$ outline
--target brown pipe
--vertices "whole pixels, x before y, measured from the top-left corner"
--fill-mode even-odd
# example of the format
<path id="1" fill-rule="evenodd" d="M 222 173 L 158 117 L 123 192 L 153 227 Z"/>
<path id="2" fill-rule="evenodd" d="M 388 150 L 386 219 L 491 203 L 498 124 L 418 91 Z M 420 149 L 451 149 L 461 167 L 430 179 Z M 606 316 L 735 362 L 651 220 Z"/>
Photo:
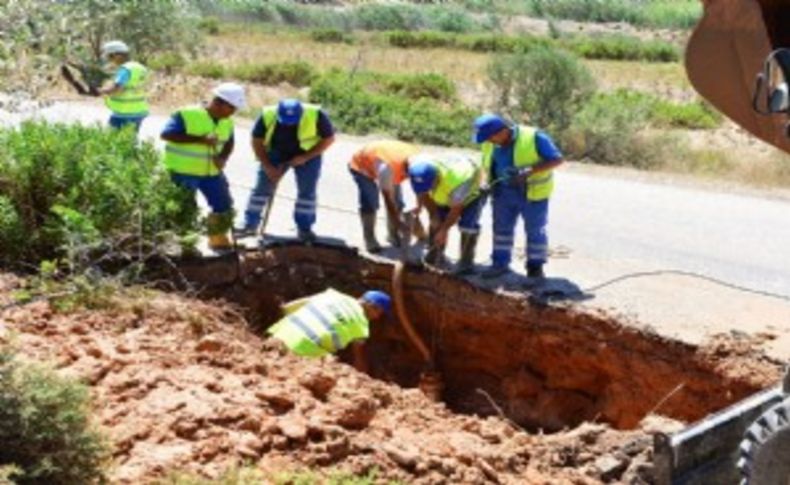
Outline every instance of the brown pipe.
<path id="1" fill-rule="evenodd" d="M 399 322 L 403 328 L 412 344 L 413 344 L 422 356 L 425 361 L 433 368 L 433 359 L 429 350 L 422 339 L 416 331 L 407 314 L 403 294 L 403 281 L 404 263 L 401 261 L 397 261 L 394 268 L 392 280 L 393 294 L 395 302 L 395 309 Z"/>

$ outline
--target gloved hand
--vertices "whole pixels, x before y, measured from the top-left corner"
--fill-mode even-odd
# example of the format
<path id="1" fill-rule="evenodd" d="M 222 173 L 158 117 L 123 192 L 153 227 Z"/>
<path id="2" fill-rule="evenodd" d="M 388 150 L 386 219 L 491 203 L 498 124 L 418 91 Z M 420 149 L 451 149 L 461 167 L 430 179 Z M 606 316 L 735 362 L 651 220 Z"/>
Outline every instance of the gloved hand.
<path id="1" fill-rule="evenodd" d="M 512 185 L 517 187 L 521 186 L 525 184 L 527 179 L 531 174 L 533 170 L 529 167 L 524 168 L 520 169 L 513 168 L 514 173 L 510 176 L 509 183 Z"/>

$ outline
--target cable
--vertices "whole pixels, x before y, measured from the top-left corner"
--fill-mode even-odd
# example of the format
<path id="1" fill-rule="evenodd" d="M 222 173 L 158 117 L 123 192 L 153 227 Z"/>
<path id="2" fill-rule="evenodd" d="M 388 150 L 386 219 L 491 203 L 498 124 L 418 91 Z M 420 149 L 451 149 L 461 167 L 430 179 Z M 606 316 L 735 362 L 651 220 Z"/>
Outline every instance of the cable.
<path id="1" fill-rule="evenodd" d="M 670 269 L 663 270 L 648 271 L 628 273 L 585 289 L 584 288 L 583 293 L 590 293 L 626 280 L 647 277 L 670 275 L 676 275 L 689 277 L 707 281 L 718 285 L 738 291 L 782 300 L 785 301 L 790 301 L 790 296 L 756 289 L 742 286 L 699 273 L 689 271 Z"/>

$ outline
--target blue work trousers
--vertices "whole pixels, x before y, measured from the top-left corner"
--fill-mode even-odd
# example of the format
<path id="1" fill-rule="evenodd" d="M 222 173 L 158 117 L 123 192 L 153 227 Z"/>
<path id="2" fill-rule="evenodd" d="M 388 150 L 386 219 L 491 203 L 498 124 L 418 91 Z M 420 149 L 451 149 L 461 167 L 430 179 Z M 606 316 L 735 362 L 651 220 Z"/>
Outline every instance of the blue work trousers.
<path id="1" fill-rule="evenodd" d="M 232 209 L 233 203 L 226 177 L 223 173 L 213 176 L 197 176 L 171 172 L 171 180 L 178 185 L 194 192 L 200 191 L 204 197 L 213 212 L 219 214 L 226 213 Z"/>
<path id="2" fill-rule="evenodd" d="M 111 128 L 117 129 L 121 129 L 131 124 L 134 127 L 135 133 L 139 133 L 140 128 L 141 124 L 145 118 L 145 116 L 141 117 L 131 117 L 115 115 L 114 114 L 109 117 L 109 124 Z"/>
<path id="3" fill-rule="evenodd" d="M 493 248 L 492 257 L 493 265 L 499 267 L 508 267 L 511 261 L 514 242 L 514 235 L 515 225 L 520 215 L 523 219 L 527 242 L 526 255 L 528 267 L 540 267 L 546 263 L 548 254 L 548 240 L 546 228 L 548 221 L 548 199 L 539 201 L 528 201 L 523 188 L 503 185 L 494 188 L 492 201 L 493 209 Z"/>
<path id="4" fill-rule="evenodd" d="M 304 231 L 309 231 L 316 221 L 317 197 L 316 190 L 321 171 L 322 158 L 320 156 L 312 159 L 306 163 L 293 169 L 295 173 L 297 188 L 297 198 L 294 208 L 293 219 L 299 230 Z M 261 221 L 262 211 L 270 201 L 274 191 L 274 186 L 262 168 L 259 168 L 256 185 L 250 196 L 245 213 L 245 227 L 250 228 L 257 228 Z M 274 167 L 280 167 L 287 162 L 282 160 L 276 152 L 269 152 L 269 158 Z"/>
<path id="5" fill-rule="evenodd" d="M 358 188 L 359 212 L 364 213 L 373 213 L 377 212 L 380 206 L 379 196 L 380 192 L 378 184 L 366 176 L 354 170 L 349 170 Z M 395 185 L 395 195 L 398 208 L 402 210 L 404 204 L 400 185 Z"/>
<path id="6" fill-rule="evenodd" d="M 485 204 L 485 197 L 479 196 L 465 205 L 458 223 L 458 228 L 461 233 L 475 234 L 479 234 L 480 230 L 480 226 L 479 222 L 482 210 Z M 447 206 L 439 206 L 439 217 L 442 222 L 447 218 L 451 209 Z"/>

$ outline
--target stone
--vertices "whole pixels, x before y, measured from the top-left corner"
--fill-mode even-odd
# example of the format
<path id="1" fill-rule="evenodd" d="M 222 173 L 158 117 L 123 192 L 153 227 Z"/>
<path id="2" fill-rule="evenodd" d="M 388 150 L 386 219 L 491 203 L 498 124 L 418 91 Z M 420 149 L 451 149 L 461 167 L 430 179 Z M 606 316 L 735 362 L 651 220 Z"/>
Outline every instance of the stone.
<path id="1" fill-rule="evenodd" d="M 218 352 L 223 348 L 224 344 L 217 337 L 209 335 L 204 337 L 200 339 L 195 348 L 198 352 Z"/>
<path id="2" fill-rule="evenodd" d="M 596 459 L 594 464 L 599 473 L 601 479 L 605 482 L 610 482 L 619 479 L 628 466 L 627 462 L 619 459 L 611 455 L 604 455 Z"/>
<path id="3" fill-rule="evenodd" d="M 283 435 L 292 440 L 298 442 L 307 442 L 308 430 L 306 421 L 301 417 L 289 416 L 280 419 L 278 422 L 279 429 Z"/>
<path id="4" fill-rule="evenodd" d="M 299 379 L 299 383 L 313 394 L 314 397 L 320 400 L 325 400 L 329 392 L 335 387 L 336 383 L 335 378 L 320 372 L 308 372 Z"/>
<path id="5" fill-rule="evenodd" d="M 410 444 L 393 442 L 382 445 L 381 448 L 391 460 L 407 470 L 414 470 L 418 462 L 420 455 L 419 449 Z"/>
<path id="6" fill-rule="evenodd" d="M 376 404 L 372 399 L 364 397 L 358 396 L 353 398 L 340 408 L 339 413 L 336 419 L 336 423 L 347 429 L 358 430 L 366 428 L 370 422 L 374 417 L 376 413 Z"/>

